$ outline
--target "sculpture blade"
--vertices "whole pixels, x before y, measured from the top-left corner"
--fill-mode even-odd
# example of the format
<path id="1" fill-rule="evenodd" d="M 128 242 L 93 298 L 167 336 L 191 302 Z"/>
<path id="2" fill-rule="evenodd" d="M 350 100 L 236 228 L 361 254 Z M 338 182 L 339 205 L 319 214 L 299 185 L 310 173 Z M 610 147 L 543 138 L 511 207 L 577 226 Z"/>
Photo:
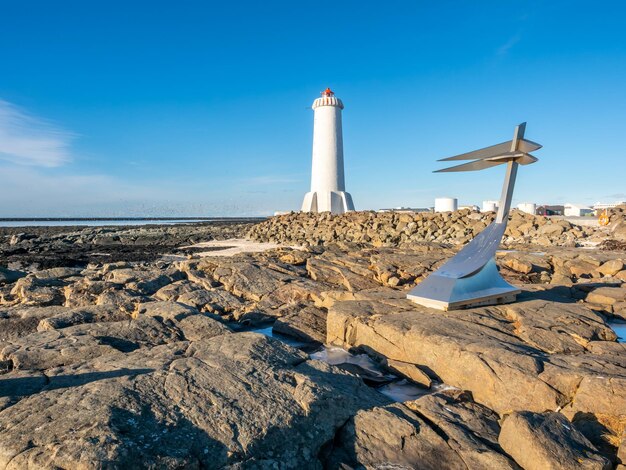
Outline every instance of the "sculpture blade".
<path id="1" fill-rule="evenodd" d="M 528 154 L 526 154 L 521 158 L 516 161 L 521 165 L 526 165 L 534 163 L 538 161 L 538 158 L 534 157 L 535 156 Z"/>
<path id="2" fill-rule="evenodd" d="M 512 141 L 509 141 L 498 144 L 474 151 L 438 160 L 439 161 L 473 160 L 478 159 L 493 158 L 510 152 L 512 143 Z M 521 139 L 518 148 L 518 152 L 528 153 L 532 151 L 540 149 L 542 146 L 536 143 L 525 139 Z"/>
<path id="3" fill-rule="evenodd" d="M 442 172 L 451 172 L 472 171 L 476 171 L 488 168 L 499 165 L 507 162 L 502 161 L 476 160 L 476 161 L 471 162 L 447 168 L 435 171 L 435 173 Z"/>

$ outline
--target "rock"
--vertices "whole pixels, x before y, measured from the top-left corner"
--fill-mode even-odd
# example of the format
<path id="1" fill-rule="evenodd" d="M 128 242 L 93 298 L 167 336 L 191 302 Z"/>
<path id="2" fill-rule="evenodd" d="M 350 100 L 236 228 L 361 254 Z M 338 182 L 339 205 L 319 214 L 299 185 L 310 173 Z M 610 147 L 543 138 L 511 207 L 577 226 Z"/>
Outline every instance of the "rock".
<path id="1" fill-rule="evenodd" d="M 112 306 L 109 305 L 105 306 L 94 306 L 71 308 L 53 309 L 50 316 L 41 320 L 38 324 L 37 331 L 46 331 L 59 329 L 81 324 L 108 322 L 113 322 L 129 320 L 129 316 Z"/>
<path id="2" fill-rule="evenodd" d="M 502 263 L 510 269 L 519 273 L 525 274 L 529 274 L 533 270 L 533 266 L 530 262 L 517 258 L 518 257 L 508 255 L 503 259 Z"/>
<path id="3" fill-rule="evenodd" d="M 124 261 L 118 261 L 120 262 L 106 263 L 102 266 L 102 272 L 106 274 L 106 273 L 110 273 L 112 271 L 120 269 L 131 269 L 132 267 L 133 266 L 129 263 Z"/>
<path id="4" fill-rule="evenodd" d="M 349 420 L 335 439 L 334 448 L 329 458 L 329 468 L 388 468 L 405 469 L 418 468 L 422 469 L 467 468 L 462 459 L 432 428 L 416 415 L 402 405 L 389 405 L 359 411 Z"/>
<path id="5" fill-rule="evenodd" d="M 82 270 L 81 268 L 58 267 L 56 268 L 52 268 L 35 272 L 33 276 L 38 279 L 63 279 L 79 275 Z"/>
<path id="6" fill-rule="evenodd" d="M 214 279 L 223 284 L 225 289 L 236 296 L 255 301 L 260 301 L 266 296 L 270 295 L 282 285 L 295 279 L 295 277 L 272 269 L 263 268 L 254 260 L 244 256 L 217 260 L 212 273 Z"/>
<path id="7" fill-rule="evenodd" d="M 477 401 L 499 412 L 514 409 L 534 409 L 540 411 L 557 408 L 564 400 L 560 393 L 539 378 L 538 374 L 542 367 L 539 357 L 529 355 L 528 346 L 503 327 L 502 321 L 488 315 L 472 314 L 471 310 L 448 312 L 431 311 L 404 300 L 397 308 L 377 302 L 358 301 L 336 302 L 329 310 L 327 328 L 327 343 L 349 348 L 360 346 L 391 359 L 414 364 L 428 368 L 444 382 L 462 389 L 472 390 Z M 519 394 L 520 389 L 534 390 L 533 394 Z"/>
<path id="8" fill-rule="evenodd" d="M 143 315 L 155 318 L 161 321 L 179 321 L 191 315 L 199 315 L 198 310 L 193 307 L 181 303 L 164 301 L 162 302 L 152 302 L 139 305 L 136 312 L 134 312 L 136 317 Z"/>
<path id="9" fill-rule="evenodd" d="M 19 306 L 7 309 L 0 309 L 0 342 L 6 341 L 28 335 L 36 331 L 41 320 L 66 312 L 65 308 L 57 306 L 45 307 L 30 307 Z"/>
<path id="10" fill-rule="evenodd" d="M 505 418 L 499 438 L 499 443 L 506 452 L 514 458 L 516 462 L 526 470 L 568 469 L 577 468 L 608 470 L 612 467 L 609 460 L 599 454 L 590 442 L 561 414 L 552 412 L 541 413 L 517 412 L 511 414 Z"/>
<path id="11" fill-rule="evenodd" d="M 626 221 L 621 221 L 617 223 L 616 224 L 612 230 L 612 236 L 616 239 L 622 241 L 626 241 Z"/>
<path id="12" fill-rule="evenodd" d="M 606 276 L 613 276 L 615 275 L 624 269 L 624 264 L 621 260 L 617 259 L 613 259 L 607 261 L 597 268 L 597 271 Z"/>
<path id="13" fill-rule="evenodd" d="M 17 395 L 16 402 L 0 414 L 0 467 L 10 464 L 15 468 L 91 468 L 108 466 L 114 468 L 302 468 L 303 462 L 310 468 L 323 468 L 317 456 L 323 445 L 332 441 L 337 429 L 361 408 L 371 408 L 381 404 L 381 395 L 363 385 L 361 380 L 320 362 L 307 360 L 306 355 L 276 341 L 253 332 L 218 336 L 190 343 L 180 342 L 138 350 L 124 355 L 110 355 L 71 366 L 48 370 L 46 380 L 35 374 L 30 377 L 11 372 L 0 384 L 3 395 Z M 446 442 L 439 438 L 443 451 Z"/>
<path id="14" fill-rule="evenodd" d="M 164 301 L 177 301 L 179 297 L 183 295 L 200 289 L 200 287 L 193 283 L 187 280 L 181 280 L 165 286 L 158 290 L 154 295 L 156 299 Z"/>
<path id="15" fill-rule="evenodd" d="M 500 307 L 508 319 L 512 321 L 515 328 L 514 333 L 525 342 L 543 351 L 550 353 L 563 353 L 584 352 L 588 343 L 595 340 L 615 341 L 616 337 L 601 315 L 592 311 L 587 308 L 568 299 L 561 299 L 557 296 L 553 296 L 551 300 L 528 300 Z M 559 301 L 568 303 L 557 303 Z"/>
<path id="16" fill-rule="evenodd" d="M 178 302 L 184 304 L 197 308 L 199 310 L 222 315 L 235 312 L 239 312 L 245 309 L 246 305 L 242 300 L 223 289 L 214 288 L 209 290 L 205 289 L 197 289 L 178 297 Z"/>
<path id="17" fill-rule="evenodd" d="M 618 450 L 617 457 L 620 463 L 626 465 L 626 438 L 625 436 L 622 440 Z"/>
<path id="18" fill-rule="evenodd" d="M 596 270 L 597 266 L 588 262 L 576 260 L 571 263 L 569 267 L 570 273 L 578 278 L 587 277 L 591 277 Z"/>
<path id="19" fill-rule="evenodd" d="M 229 333 L 230 329 L 224 325 L 205 315 L 200 314 L 196 315 L 192 314 L 182 319 L 178 322 L 177 326 L 182 332 L 185 338 L 190 341 L 198 341 Z"/>
<path id="20" fill-rule="evenodd" d="M 310 246 L 330 245 L 337 243 L 350 243 L 371 247 L 382 247 L 411 245 L 417 242 L 443 242 L 458 245 L 465 244 L 492 222 L 495 214 L 472 213 L 466 210 L 461 210 L 451 214 L 441 213 L 419 213 L 411 214 L 357 212 L 329 217 L 317 214 L 295 213 L 273 217 L 251 227 L 247 234 L 249 238 L 264 242 L 277 242 Z M 604 232 L 596 228 L 575 226 L 565 221 L 550 221 L 544 218 L 520 214 L 513 210 L 505 235 L 507 244 L 520 243 L 529 243 L 545 246 L 575 246 L 579 239 L 605 237 Z"/>
<path id="21" fill-rule="evenodd" d="M 11 291 L 11 295 L 18 299 L 20 303 L 26 305 L 39 306 L 62 305 L 64 302 L 64 296 L 60 288 L 64 285 L 63 281 L 55 279 L 39 279 L 32 276 L 28 276 L 18 280 L 14 285 Z"/>
<path id="22" fill-rule="evenodd" d="M 0 266 L 0 285 L 10 284 L 26 276 L 26 273 L 18 271 L 12 270 L 7 269 Z"/>
<path id="23" fill-rule="evenodd" d="M 588 294 L 586 298 L 586 302 L 591 303 L 603 305 L 612 305 L 620 301 L 626 300 L 626 287 L 601 287 L 596 289 L 595 289 Z"/>
<path id="24" fill-rule="evenodd" d="M 430 389 L 432 382 L 431 378 L 414 364 L 404 362 L 391 359 L 385 359 L 385 366 L 392 371 L 405 377 L 416 383 L 425 387 Z"/>
<path id="25" fill-rule="evenodd" d="M 516 469 L 516 464 L 502 453 L 497 441 L 499 431 L 498 416 L 491 411 L 472 402 L 467 393 L 437 394 L 424 397 L 406 404 L 412 411 L 399 404 L 359 411 L 342 429 L 336 438 L 326 468 L 407 468 L 434 469 L 449 468 Z"/>
<path id="26" fill-rule="evenodd" d="M 448 444 L 463 460 L 466 467 L 470 469 L 517 469 L 516 464 L 504 454 L 498 443 L 498 437 L 500 433 L 499 416 L 489 409 L 474 402 L 470 393 L 457 390 L 437 393 L 421 397 L 405 405 L 423 418 L 443 436 Z"/>
<path id="27" fill-rule="evenodd" d="M 291 309 L 293 313 L 289 313 L 278 318 L 273 325 L 273 331 L 303 340 L 324 343 L 326 338 L 326 322 L 327 312 L 316 307 L 303 305 L 298 305 Z"/>
<path id="28" fill-rule="evenodd" d="M 150 301 L 151 299 L 144 296 L 137 292 L 131 290 L 113 289 L 107 289 L 96 298 L 96 305 L 112 305 L 119 309 L 123 312 L 131 314 L 133 312 L 137 310 L 139 304 L 142 304 Z"/>
<path id="29" fill-rule="evenodd" d="M 344 287 L 347 290 L 352 292 L 376 287 L 380 285 L 373 280 L 351 271 L 348 267 L 342 266 L 335 262 L 326 259 L 310 258 L 307 262 L 307 270 L 311 278 L 317 281 Z"/>
<path id="30" fill-rule="evenodd" d="M 287 264 L 294 265 L 304 265 L 309 257 L 310 257 L 310 253 L 304 251 L 298 250 L 292 250 L 280 256 L 280 261 Z"/>
<path id="31" fill-rule="evenodd" d="M 540 412 L 570 404 L 571 412 L 602 414 L 618 418 L 626 407 L 626 398 L 621 390 L 626 390 L 626 365 L 609 352 L 596 354 L 592 358 L 586 349 L 597 343 L 614 344 L 616 336 L 600 315 L 577 303 L 558 304 L 554 300 L 539 300 L 526 293 L 515 304 L 492 307 L 443 312 L 421 307 L 405 300 L 368 296 L 361 292 L 363 300 L 336 301 L 329 308 L 327 327 L 327 343 L 347 348 L 358 347 L 378 356 L 413 364 L 424 369 L 444 383 L 466 390 L 471 390 L 475 400 L 499 413 L 530 410 Z M 519 393 L 530 389 L 533 393 Z"/>
<path id="32" fill-rule="evenodd" d="M 67 307 L 76 307 L 92 305 L 96 304 L 99 296 L 109 289 L 115 289 L 115 287 L 110 283 L 103 281 L 91 279 L 87 277 L 84 277 L 78 281 L 64 287 L 63 292 L 65 299 L 64 305 Z"/>
<path id="33" fill-rule="evenodd" d="M 153 318 L 142 316 L 136 320 L 128 321 L 77 325 L 57 330 L 41 331 L 4 342 L 0 351 L 0 360 L 11 361 L 13 370 L 42 370 L 79 363 L 108 354 L 127 353 L 143 347 L 164 344 L 184 339 L 182 331 L 171 325 L 166 325 Z"/>

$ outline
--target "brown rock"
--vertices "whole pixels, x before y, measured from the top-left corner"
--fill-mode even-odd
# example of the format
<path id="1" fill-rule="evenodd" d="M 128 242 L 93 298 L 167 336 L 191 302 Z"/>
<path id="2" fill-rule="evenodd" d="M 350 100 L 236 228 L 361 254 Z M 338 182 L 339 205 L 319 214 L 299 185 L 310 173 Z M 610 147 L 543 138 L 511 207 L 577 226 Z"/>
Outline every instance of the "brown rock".
<path id="1" fill-rule="evenodd" d="M 344 426 L 336 439 L 335 448 L 330 457 L 330 468 L 399 468 L 403 469 L 418 468 L 422 469 L 467 468 L 459 455 L 451 449 L 444 439 L 415 414 L 402 405 L 389 405 L 360 411 Z"/>
<path id="2" fill-rule="evenodd" d="M 622 287 L 603 287 L 592 290 L 587 296 L 585 300 L 590 303 L 605 305 L 612 305 L 620 301 L 626 300 L 626 288 Z"/>
<path id="3" fill-rule="evenodd" d="M 526 470 L 572 469 L 577 468 L 607 470 L 611 469 L 611 464 L 605 457 L 601 456 L 589 441 L 561 414 L 552 412 L 542 413 L 521 412 L 513 413 L 505 418 L 499 438 L 499 442 L 503 449 L 521 466 Z"/>
<path id="4" fill-rule="evenodd" d="M 45 374 L 11 372 L 0 381 L 0 395 L 16 398 L 0 415 L 0 466 L 18 468 L 274 468 L 295 469 L 303 467 L 323 468 L 318 456 L 323 445 L 332 441 L 337 430 L 360 408 L 372 408 L 382 404 L 381 396 L 354 377 L 317 361 L 308 361 L 305 354 L 257 333 L 242 333 L 218 336 L 194 342 L 180 342 L 137 350 L 128 354 L 109 355 L 72 366 L 48 370 Z M 445 453 L 446 442 L 430 431 Z"/>
<path id="5" fill-rule="evenodd" d="M 576 260 L 572 261 L 569 267 L 571 274 L 579 278 L 584 277 L 591 277 L 596 270 L 596 266 L 595 265 L 585 261 L 580 261 Z"/>
<path id="6" fill-rule="evenodd" d="M 607 276 L 613 276 L 615 275 L 624 269 L 624 265 L 622 261 L 618 259 L 614 259 L 605 262 L 599 267 L 597 269 L 599 272 Z"/>
<path id="7" fill-rule="evenodd" d="M 504 258 L 502 262 L 505 266 L 514 271 L 524 274 L 529 274 L 533 269 L 533 265 L 528 261 L 523 260 L 516 257 L 508 255 Z"/>
<path id="8" fill-rule="evenodd" d="M 447 443 L 463 460 L 468 469 L 513 469 L 518 467 L 503 452 L 498 443 L 498 437 L 500 432 L 499 417 L 495 412 L 472 401 L 470 393 L 458 390 L 437 393 L 421 397 L 414 401 L 404 404 L 437 428 L 440 435 L 444 435 Z"/>
<path id="9" fill-rule="evenodd" d="M 430 388 L 432 383 L 431 378 L 414 364 L 390 359 L 385 359 L 385 366 L 394 372 L 395 372 L 426 388 Z"/>
<path id="10" fill-rule="evenodd" d="M 477 401 L 499 412 L 515 409 L 532 409 L 540 411 L 557 408 L 563 401 L 562 395 L 538 377 L 542 365 L 539 359 L 528 354 L 528 345 L 515 338 L 512 330 L 503 329 L 502 318 L 483 309 L 448 312 L 435 311 L 404 301 L 395 307 L 381 302 L 355 301 L 335 302 L 329 310 L 328 321 L 327 342 L 348 348 L 361 346 L 392 359 L 424 366 L 431 370 L 446 383 L 462 389 L 471 390 Z M 519 393 L 520 389 L 533 390 L 533 394 Z"/>
<path id="11" fill-rule="evenodd" d="M 321 309 L 312 306 L 298 305 L 291 309 L 293 312 L 281 316 L 274 322 L 273 329 L 275 332 L 283 334 L 306 341 L 312 341 L 324 343 L 326 338 L 326 322 L 327 312 Z"/>

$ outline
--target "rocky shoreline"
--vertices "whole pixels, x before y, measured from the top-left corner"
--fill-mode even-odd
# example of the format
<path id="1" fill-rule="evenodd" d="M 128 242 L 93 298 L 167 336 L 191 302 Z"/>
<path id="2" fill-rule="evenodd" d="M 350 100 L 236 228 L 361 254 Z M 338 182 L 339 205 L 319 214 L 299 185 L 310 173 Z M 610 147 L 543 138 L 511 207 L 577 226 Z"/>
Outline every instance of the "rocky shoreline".
<path id="1" fill-rule="evenodd" d="M 447 312 L 429 310 L 405 300 L 406 293 L 485 226 L 492 216 L 465 211 L 449 214 L 350 213 L 342 216 L 291 214 L 256 223 L 206 224 L 105 228 L 0 229 L 0 468 L 433 468 L 591 468 L 626 468 L 626 344 L 619 342 L 610 322 L 626 320 L 626 234 L 622 210 L 615 210 L 609 227 L 598 229 L 514 213 L 497 263 L 504 277 L 525 291 L 515 304 Z M 179 248 L 197 243 L 240 238 L 299 246 L 222 257 Z M 323 344 L 369 355 L 381 373 L 358 364 L 324 360 L 324 354 L 313 353 Z M 380 392 L 388 374 L 424 391 L 414 399 L 398 402 Z M 275 335 L 292 338 L 292 343 L 247 330 L 270 326 Z"/>

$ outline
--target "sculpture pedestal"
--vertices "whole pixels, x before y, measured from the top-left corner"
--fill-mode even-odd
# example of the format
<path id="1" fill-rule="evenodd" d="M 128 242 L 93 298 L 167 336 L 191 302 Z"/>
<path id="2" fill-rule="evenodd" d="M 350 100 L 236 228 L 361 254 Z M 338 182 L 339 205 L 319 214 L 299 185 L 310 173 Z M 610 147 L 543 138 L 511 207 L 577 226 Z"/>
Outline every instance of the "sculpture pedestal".
<path id="1" fill-rule="evenodd" d="M 446 311 L 464 308 L 492 305 L 514 302 L 521 290 L 509 284 L 500 276 L 493 258 L 481 270 L 469 276 L 460 278 L 452 278 L 438 272 L 432 274 L 408 293 L 407 298 L 412 301 L 427 307 Z"/>

